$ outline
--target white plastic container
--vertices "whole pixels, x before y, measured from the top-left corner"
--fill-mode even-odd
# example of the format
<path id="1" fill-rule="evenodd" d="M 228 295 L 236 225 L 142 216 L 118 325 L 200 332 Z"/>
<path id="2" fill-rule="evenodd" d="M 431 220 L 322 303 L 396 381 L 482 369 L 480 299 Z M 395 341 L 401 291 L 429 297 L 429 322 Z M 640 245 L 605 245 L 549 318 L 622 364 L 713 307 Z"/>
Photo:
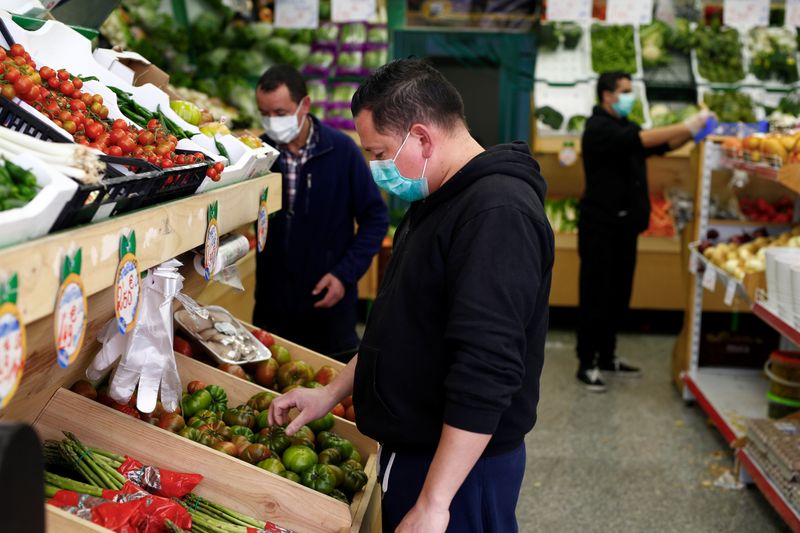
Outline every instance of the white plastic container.
<path id="1" fill-rule="evenodd" d="M 792 267 L 800 266 L 800 257 L 794 254 L 778 255 L 776 258 L 777 300 L 778 314 L 786 323 L 794 324 L 793 313 L 794 288 L 793 284 Z"/>
<path id="2" fill-rule="evenodd" d="M 576 115 L 582 115 L 588 118 L 591 114 L 594 101 L 593 93 L 589 83 L 582 82 L 571 85 L 553 85 L 543 82 L 535 82 L 534 87 L 534 102 L 535 108 L 549 106 L 563 115 L 563 121 L 559 129 L 550 128 L 539 120 L 537 122 L 538 132 L 542 135 L 562 135 L 567 134 L 567 125 L 570 118 Z"/>
<path id="3" fill-rule="evenodd" d="M 792 312 L 791 319 L 787 321 L 787 317 L 784 317 L 784 320 L 796 328 L 800 328 L 800 262 L 791 267 L 792 287 Z"/>
<path id="4" fill-rule="evenodd" d="M 78 187 L 75 181 L 56 171 L 36 157 L 28 154 L 20 154 L 9 158 L 11 162 L 31 171 L 36 177 L 41 189 L 35 197 L 25 206 L 0 212 L 0 246 L 6 246 L 45 235 L 49 232 L 65 205 L 72 199 Z"/>
<path id="5" fill-rule="evenodd" d="M 778 280 L 778 259 L 781 257 L 795 257 L 800 259 L 800 249 L 788 247 L 770 247 L 765 249 L 765 265 L 767 286 L 768 304 L 772 311 L 777 314 L 778 310 L 779 281 Z"/>
<path id="6" fill-rule="evenodd" d="M 571 50 L 566 49 L 561 43 L 556 51 L 537 50 L 535 73 L 535 80 L 547 83 L 574 83 L 588 80 L 592 74 L 591 68 L 590 39 L 589 24 L 580 24 L 583 33 L 576 47 Z"/>

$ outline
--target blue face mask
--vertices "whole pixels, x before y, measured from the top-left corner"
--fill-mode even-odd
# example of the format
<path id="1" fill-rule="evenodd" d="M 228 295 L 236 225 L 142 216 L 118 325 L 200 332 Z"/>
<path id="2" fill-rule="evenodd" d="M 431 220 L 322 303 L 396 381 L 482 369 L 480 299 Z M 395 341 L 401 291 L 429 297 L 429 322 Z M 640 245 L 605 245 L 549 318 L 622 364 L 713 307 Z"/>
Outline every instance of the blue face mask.
<path id="1" fill-rule="evenodd" d="M 619 94 L 617 102 L 613 103 L 612 107 L 617 114 L 621 117 L 627 117 L 632 110 L 635 102 L 635 96 L 633 92 L 628 93 L 621 93 Z"/>
<path id="2" fill-rule="evenodd" d="M 410 136 L 409 132 L 392 160 L 384 160 L 370 161 L 370 166 L 373 178 L 375 182 L 381 189 L 406 201 L 411 202 L 421 200 L 429 195 L 428 180 L 424 177 L 427 164 L 427 159 L 425 159 L 421 177 L 418 179 L 410 179 L 401 175 L 395 161 Z"/>

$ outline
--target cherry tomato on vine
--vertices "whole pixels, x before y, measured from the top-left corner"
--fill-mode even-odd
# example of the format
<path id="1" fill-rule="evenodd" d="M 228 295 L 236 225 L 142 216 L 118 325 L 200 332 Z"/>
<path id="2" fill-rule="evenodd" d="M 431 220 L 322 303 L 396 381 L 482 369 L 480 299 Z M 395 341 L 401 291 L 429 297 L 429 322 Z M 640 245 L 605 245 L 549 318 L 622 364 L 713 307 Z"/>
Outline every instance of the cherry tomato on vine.
<path id="1" fill-rule="evenodd" d="M 80 90 L 81 89 L 83 85 L 83 81 L 80 78 L 76 77 L 74 78 L 73 78 L 72 82 L 76 90 Z"/>
<path id="2" fill-rule="evenodd" d="M 11 46 L 9 53 L 10 52 L 11 57 L 20 57 L 20 56 L 24 57 L 25 51 L 24 47 L 20 44 L 16 43 Z"/>
<path id="3" fill-rule="evenodd" d="M 213 169 L 219 174 L 221 174 L 225 168 L 223 163 L 221 162 L 217 162 L 213 165 Z"/>
<path id="4" fill-rule="evenodd" d="M 57 75 L 60 81 L 67 81 L 71 78 L 68 71 L 62 69 L 58 71 Z"/>

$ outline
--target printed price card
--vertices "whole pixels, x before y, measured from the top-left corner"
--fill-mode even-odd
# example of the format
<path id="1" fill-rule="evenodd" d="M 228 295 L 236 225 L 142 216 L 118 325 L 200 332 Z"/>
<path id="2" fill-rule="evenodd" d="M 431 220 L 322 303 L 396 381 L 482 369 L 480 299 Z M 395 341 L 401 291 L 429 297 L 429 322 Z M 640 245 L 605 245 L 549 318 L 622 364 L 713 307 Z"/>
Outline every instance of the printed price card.
<path id="1" fill-rule="evenodd" d="M 274 26 L 278 28 L 303 29 L 316 29 L 319 25 L 319 0 L 275 0 L 274 8 L 275 12 Z"/>
<path id="2" fill-rule="evenodd" d="M 707 265 L 703 275 L 702 283 L 703 287 L 712 292 L 714 291 L 716 283 L 716 271 L 709 265 Z"/>
<path id="3" fill-rule="evenodd" d="M 73 257 L 65 256 L 62 270 L 61 283 L 58 293 L 54 315 L 54 330 L 57 355 L 57 362 L 60 367 L 65 368 L 73 362 L 79 353 L 83 343 L 87 325 L 87 303 L 85 290 L 80 276 L 81 264 L 81 249 L 79 248 Z"/>
<path id="4" fill-rule="evenodd" d="M 786 0 L 785 13 L 785 26 L 793 28 L 800 27 L 800 0 Z"/>
<path id="5" fill-rule="evenodd" d="M 331 21 L 340 23 L 349 22 L 370 21 L 375 17 L 376 11 L 376 0 L 332 0 L 331 7 Z"/>
<path id="6" fill-rule="evenodd" d="M 257 250 L 259 253 L 264 250 L 267 238 L 268 228 L 268 219 L 269 219 L 267 206 L 268 188 L 267 186 L 261 194 L 259 204 L 259 209 L 257 219 Z"/>
<path id="7" fill-rule="evenodd" d="M 653 10 L 653 0 L 607 0 L 606 5 L 606 22 L 614 24 L 649 24 L 652 22 Z"/>
<path id="8" fill-rule="evenodd" d="M 138 262 L 135 255 L 136 249 L 135 231 L 131 230 L 130 237 L 122 235 L 120 241 L 120 261 L 116 275 L 115 304 L 115 315 L 120 333 L 124 335 L 133 330 L 137 319 L 140 306 L 141 286 L 141 280 Z"/>
<path id="9" fill-rule="evenodd" d="M 208 223 L 204 248 L 204 276 L 207 281 L 210 279 L 215 267 L 218 255 L 220 237 L 218 225 L 218 202 L 216 201 L 209 205 L 207 213 Z"/>
<path id="10" fill-rule="evenodd" d="M 725 305 L 730 306 L 732 305 L 736 292 L 737 284 L 735 280 L 729 279 L 727 284 L 725 293 L 724 300 Z"/>
<path id="11" fill-rule="evenodd" d="M 548 0 L 546 15 L 548 21 L 561 21 L 590 22 L 592 14 L 592 0 Z"/>
<path id="12" fill-rule="evenodd" d="M 769 22 L 769 0 L 724 0 L 723 11 L 723 23 L 729 26 L 739 28 L 748 28 L 756 26 L 767 26 Z"/>
<path id="13" fill-rule="evenodd" d="M 7 282 L 0 282 L 0 409 L 5 408 L 18 388 L 24 369 L 26 357 L 26 339 L 25 326 L 21 314 L 16 305 L 18 276 L 14 272 Z"/>

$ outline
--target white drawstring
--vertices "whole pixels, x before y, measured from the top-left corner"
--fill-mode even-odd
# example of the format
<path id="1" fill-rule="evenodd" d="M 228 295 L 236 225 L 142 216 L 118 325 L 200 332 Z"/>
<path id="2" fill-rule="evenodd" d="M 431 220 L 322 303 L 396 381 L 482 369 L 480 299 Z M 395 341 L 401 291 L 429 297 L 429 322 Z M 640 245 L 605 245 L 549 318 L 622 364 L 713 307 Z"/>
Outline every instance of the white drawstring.
<path id="1" fill-rule="evenodd" d="M 388 487 L 389 479 L 391 471 L 396 455 L 394 452 L 391 455 L 386 468 L 386 471 L 383 477 L 382 488 L 382 492 L 384 493 L 388 492 Z"/>

